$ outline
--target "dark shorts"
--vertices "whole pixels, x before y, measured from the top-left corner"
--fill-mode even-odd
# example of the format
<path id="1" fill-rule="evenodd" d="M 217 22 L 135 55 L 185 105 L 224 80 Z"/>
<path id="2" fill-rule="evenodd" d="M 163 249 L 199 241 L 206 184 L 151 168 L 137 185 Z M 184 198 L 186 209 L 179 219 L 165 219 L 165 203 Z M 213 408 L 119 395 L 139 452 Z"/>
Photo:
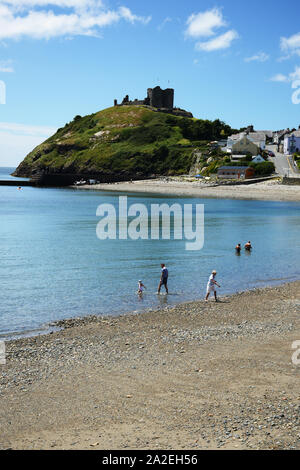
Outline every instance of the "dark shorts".
<path id="1" fill-rule="evenodd" d="M 167 282 L 168 278 L 164 278 L 161 280 L 161 284 L 166 285 L 167 285 Z"/>

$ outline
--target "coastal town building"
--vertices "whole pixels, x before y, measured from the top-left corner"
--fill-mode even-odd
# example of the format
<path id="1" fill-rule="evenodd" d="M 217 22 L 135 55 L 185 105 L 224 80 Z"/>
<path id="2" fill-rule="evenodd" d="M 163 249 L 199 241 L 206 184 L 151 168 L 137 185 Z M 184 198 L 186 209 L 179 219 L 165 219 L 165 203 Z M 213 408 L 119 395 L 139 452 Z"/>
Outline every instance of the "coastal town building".
<path id="1" fill-rule="evenodd" d="M 283 149 L 285 155 L 290 155 L 296 152 L 300 152 L 300 130 L 293 132 L 289 134 L 285 134 L 284 138 Z"/>
<path id="2" fill-rule="evenodd" d="M 239 147 L 239 146 L 234 149 L 232 148 L 237 145 L 236 144 L 240 143 L 242 147 L 244 147 L 246 142 L 244 139 L 246 138 L 251 142 L 255 144 L 257 148 L 257 152 L 253 155 L 257 155 L 259 149 L 265 149 L 266 143 L 266 133 L 262 132 L 252 132 L 244 131 L 230 136 L 229 136 L 227 140 L 227 152 L 231 152 L 235 151 L 236 152 Z"/>
<path id="3" fill-rule="evenodd" d="M 252 161 L 254 163 L 260 163 L 265 162 L 265 159 L 260 155 L 258 155 L 254 157 L 253 156 Z"/>
<path id="4" fill-rule="evenodd" d="M 264 148 L 265 150 L 266 140 L 266 135 L 263 133 L 258 132 L 254 132 L 252 133 L 248 133 L 246 136 L 249 140 L 253 142 L 257 147 L 263 150 Z"/>
<path id="5" fill-rule="evenodd" d="M 254 176 L 254 169 L 250 167 L 244 166 L 221 166 L 223 167 L 219 167 L 218 172 L 217 174 L 218 178 L 227 179 L 244 179 L 253 178 Z"/>
<path id="6" fill-rule="evenodd" d="M 232 145 L 232 149 L 231 149 L 233 154 L 245 154 L 249 153 L 253 156 L 255 156 L 259 154 L 259 146 L 253 142 L 247 137 L 245 136 Z"/>

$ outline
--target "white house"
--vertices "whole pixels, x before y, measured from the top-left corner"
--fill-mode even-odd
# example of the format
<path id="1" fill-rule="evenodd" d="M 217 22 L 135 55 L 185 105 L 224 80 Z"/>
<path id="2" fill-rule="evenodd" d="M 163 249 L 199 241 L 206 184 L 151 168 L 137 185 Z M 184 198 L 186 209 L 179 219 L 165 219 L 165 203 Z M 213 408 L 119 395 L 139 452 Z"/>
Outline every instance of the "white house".
<path id="1" fill-rule="evenodd" d="M 284 143 L 283 148 L 285 156 L 286 155 L 290 155 L 296 152 L 300 152 L 300 131 L 298 130 L 299 131 L 295 131 L 290 134 L 286 134 L 284 137 Z"/>
<path id="2" fill-rule="evenodd" d="M 265 133 L 253 132 L 249 132 L 251 133 L 247 134 L 247 138 L 260 148 L 263 150 L 264 148 L 265 150 L 266 140 L 266 135 Z"/>
<path id="3" fill-rule="evenodd" d="M 258 163 L 265 162 L 265 159 L 260 155 L 258 155 L 254 157 L 253 156 L 252 161 L 254 163 Z"/>
<path id="4" fill-rule="evenodd" d="M 242 133 L 234 134 L 232 135 L 227 138 L 227 152 L 231 152 L 232 150 L 232 146 L 235 144 L 245 136 L 247 134 L 244 132 L 240 132 Z"/>

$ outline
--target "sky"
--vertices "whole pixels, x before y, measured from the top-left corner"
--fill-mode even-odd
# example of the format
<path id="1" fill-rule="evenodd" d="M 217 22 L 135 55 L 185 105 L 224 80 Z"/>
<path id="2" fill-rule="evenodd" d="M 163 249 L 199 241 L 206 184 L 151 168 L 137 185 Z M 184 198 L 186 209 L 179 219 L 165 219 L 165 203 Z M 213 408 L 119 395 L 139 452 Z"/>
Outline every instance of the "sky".
<path id="1" fill-rule="evenodd" d="M 131 99 L 143 99 L 147 93 L 147 88 L 157 86 L 175 88 L 175 105 L 192 112 L 195 117 L 203 119 L 221 119 L 236 129 L 252 124 L 258 130 L 276 130 L 300 126 L 300 0 L 286 0 L 282 8 L 277 7 L 273 0 L 253 0 L 249 2 L 237 0 L 41 0 L 0 0 L 0 166 L 15 166 L 36 146 L 77 115 L 90 114 L 113 105 L 113 99 L 121 101 L 127 93 Z"/>

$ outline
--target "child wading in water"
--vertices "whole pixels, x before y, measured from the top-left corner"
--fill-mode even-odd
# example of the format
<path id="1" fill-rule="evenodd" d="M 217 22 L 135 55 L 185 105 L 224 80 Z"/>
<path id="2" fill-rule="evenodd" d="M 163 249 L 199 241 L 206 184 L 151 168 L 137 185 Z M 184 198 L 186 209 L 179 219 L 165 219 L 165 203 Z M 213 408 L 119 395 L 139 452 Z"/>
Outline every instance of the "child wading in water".
<path id="1" fill-rule="evenodd" d="M 215 286 L 221 287 L 220 286 L 216 281 L 215 278 L 217 272 L 214 270 L 210 276 L 209 279 L 207 286 L 207 291 L 205 299 L 205 301 L 208 301 L 208 298 L 210 294 L 210 292 L 214 292 L 215 301 L 217 301 L 217 295 Z"/>
<path id="2" fill-rule="evenodd" d="M 146 287 L 142 282 L 140 279 L 138 282 L 138 292 L 137 290 L 138 295 L 142 295 L 143 291 L 143 288 L 147 289 L 146 288 Z"/>

